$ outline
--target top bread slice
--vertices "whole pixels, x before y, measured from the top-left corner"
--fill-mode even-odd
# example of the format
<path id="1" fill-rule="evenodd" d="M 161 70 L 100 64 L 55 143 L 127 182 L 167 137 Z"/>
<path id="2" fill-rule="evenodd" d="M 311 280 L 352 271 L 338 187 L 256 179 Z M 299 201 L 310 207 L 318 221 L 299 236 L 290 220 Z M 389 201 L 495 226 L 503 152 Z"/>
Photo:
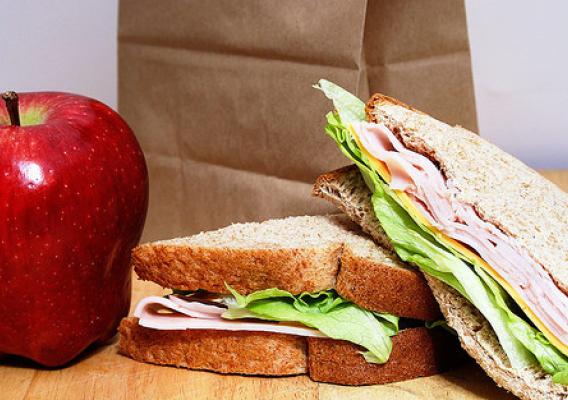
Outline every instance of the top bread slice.
<path id="1" fill-rule="evenodd" d="M 235 224 L 215 231 L 207 232 L 188 237 L 143 244 L 133 249 L 132 262 L 140 279 L 153 281 L 164 287 L 187 290 L 204 290 L 214 293 L 228 293 L 225 282 L 241 293 L 248 293 L 268 288 L 276 287 L 296 294 L 331 289 L 336 289 L 341 296 L 369 310 L 390 313 L 403 317 L 425 320 L 432 320 L 440 317 L 439 309 L 423 276 L 416 270 L 405 265 L 391 251 L 377 245 L 348 218 L 342 215 L 325 216 L 305 216 L 271 220 L 260 223 Z"/>
<path id="2" fill-rule="evenodd" d="M 559 287 L 568 295 L 568 194 L 517 159 L 473 133 L 461 127 L 453 127 L 415 110 L 397 100 L 377 93 L 369 101 L 366 108 L 367 118 L 370 122 L 382 123 L 392 130 L 408 149 L 425 155 L 437 164 L 447 179 L 458 192 L 458 200 L 473 207 L 482 219 L 493 224 L 511 237 L 548 271 Z"/>
<path id="3" fill-rule="evenodd" d="M 497 384 L 524 400 L 534 399 L 558 400 L 568 398 L 568 388 L 552 382 L 551 376 L 538 367 L 516 370 L 512 368 L 494 332 L 488 322 L 471 303 L 450 287 L 438 280 L 427 277 L 428 282 L 449 326 L 457 332 L 461 345 L 476 361 Z M 326 199 L 337 206 L 380 243 L 389 240 L 372 210 L 371 194 L 356 166 L 350 166 L 321 175 L 316 181 L 313 190 L 313 195 Z"/>

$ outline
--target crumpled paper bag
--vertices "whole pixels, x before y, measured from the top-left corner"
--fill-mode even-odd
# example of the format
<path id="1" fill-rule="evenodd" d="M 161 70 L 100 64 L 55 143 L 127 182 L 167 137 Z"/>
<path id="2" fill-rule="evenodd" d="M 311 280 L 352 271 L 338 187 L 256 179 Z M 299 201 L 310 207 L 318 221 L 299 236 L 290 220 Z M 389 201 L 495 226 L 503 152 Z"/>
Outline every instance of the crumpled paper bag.
<path id="1" fill-rule="evenodd" d="M 120 4 L 119 31 L 119 110 L 137 134 L 147 158 L 150 172 L 150 208 L 143 240 L 183 236 L 241 221 L 256 221 L 283 216 L 335 212 L 322 201 L 310 198 L 311 185 L 318 174 L 348 163 L 323 131 L 326 113 L 332 104 L 311 85 L 323 78 L 336 82 L 365 100 L 374 92 L 379 91 L 395 97 L 448 122 L 476 129 L 476 119 L 464 3 L 452 0 L 363 1 L 359 0 L 246 0 L 178 1 L 122 0 Z"/>

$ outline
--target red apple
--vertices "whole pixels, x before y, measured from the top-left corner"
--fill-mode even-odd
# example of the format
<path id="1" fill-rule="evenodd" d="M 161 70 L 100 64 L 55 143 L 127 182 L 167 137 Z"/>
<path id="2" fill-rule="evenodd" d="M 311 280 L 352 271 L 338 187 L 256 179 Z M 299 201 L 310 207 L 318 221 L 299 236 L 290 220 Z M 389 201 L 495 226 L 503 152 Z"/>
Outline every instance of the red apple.
<path id="1" fill-rule="evenodd" d="M 11 91 L 3 96 L 7 107 L 0 103 L 0 353 L 23 356 L 46 366 L 61 366 L 73 359 L 91 344 L 104 341 L 113 336 L 120 319 L 128 313 L 131 293 L 130 251 L 139 242 L 145 219 L 148 200 L 148 179 L 144 156 L 132 131 L 119 115 L 101 102 L 77 95 L 51 92 L 23 93 L 18 97 Z"/>

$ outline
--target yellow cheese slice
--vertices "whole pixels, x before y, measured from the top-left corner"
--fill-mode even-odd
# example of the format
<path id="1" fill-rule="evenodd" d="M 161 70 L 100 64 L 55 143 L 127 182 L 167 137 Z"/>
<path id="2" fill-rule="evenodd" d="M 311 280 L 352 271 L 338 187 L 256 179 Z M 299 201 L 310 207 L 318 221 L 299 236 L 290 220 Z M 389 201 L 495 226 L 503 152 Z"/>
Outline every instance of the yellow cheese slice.
<path id="1" fill-rule="evenodd" d="M 399 199 L 401 205 L 415 221 L 425 227 L 437 237 L 441 243 L 461 254 L 473 264 L 477 263 L 494 279 L 498 282 L 515 301 L 528 317 L 554 346 L 567 356 L 568 354 L 568 346 L 562 342 L 555 336 L 529 307 L 517 292 L 500 274 L 477 254 L 470 249 L 431 225 L 427 219 L 415 205 L 404 191 L 394 190 L 395 193 Z M 385 182 L 390 183 L 392 178 L 387 166 L 384 162 L 372 156 L 362 144 L 357 132 L 349 125 L 349 129 L 362 152 L 367 158 Z"/>

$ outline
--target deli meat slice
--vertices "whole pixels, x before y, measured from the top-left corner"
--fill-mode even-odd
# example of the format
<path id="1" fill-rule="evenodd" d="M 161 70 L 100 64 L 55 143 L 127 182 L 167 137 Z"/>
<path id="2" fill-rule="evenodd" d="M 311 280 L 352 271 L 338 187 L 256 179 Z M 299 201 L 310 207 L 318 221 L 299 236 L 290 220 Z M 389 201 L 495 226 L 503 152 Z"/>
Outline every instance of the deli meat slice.
<path id="1" fill-rule="evenodd" d="M 222 313 L 227 309 L 223 306 L 199 303 L 199 299 L 189 301 L 172 295 L 167 298 L 157 296 L 145 297 L 137 306 L 133 316 L 139 318 L 139 325 L 147 328 L 159 330 L 185 330 L 189 329 L 210 330 L 243 331 L 270 332 L 309 337 L 327 337 L 319 331 L 306 327 L 289 324 L 269 322 L 250 322 L 250 320 L 226 320 L 222 318 Z"/>
<path id="2" fill-rule="evenodd" d="M 413 204 L 431 225 L 448 236 L 472 248 L 499 275 L 510 285 L 512 290 L 520 297 L 543 325 L 563 344 L 568 345 L 568 296 L 561 291 L 544 268 L 516 243 L 514 239 L 506 235 L 495 226 L 482 220 L 471 205 L 461 203 L 456 198 L 456 189 L 452 187 L 432 161 L 422 155 L 407 149 L 397 137 L 383 124 L 360 122 L 352 125 L 363 146 L 372 156 L 386 164 L 391 176 L 390 186 L 393 190 L 404 192 L 411 200 Z"/>

